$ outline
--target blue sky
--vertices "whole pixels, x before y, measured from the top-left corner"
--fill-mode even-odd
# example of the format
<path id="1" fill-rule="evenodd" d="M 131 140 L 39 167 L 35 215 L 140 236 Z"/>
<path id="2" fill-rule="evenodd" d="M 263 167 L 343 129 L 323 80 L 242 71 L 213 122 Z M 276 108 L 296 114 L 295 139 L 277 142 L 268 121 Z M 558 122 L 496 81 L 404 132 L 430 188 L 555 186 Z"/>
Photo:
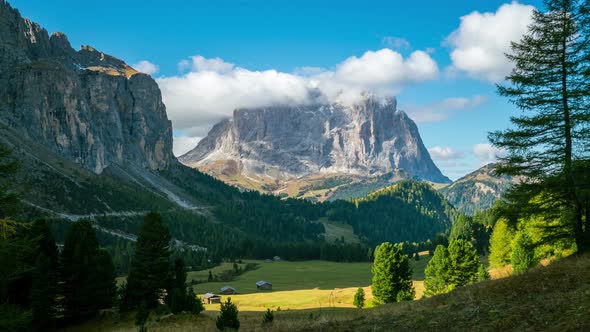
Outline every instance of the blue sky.
<path id="1" fill-rule="evenodd" d="M 397 95 L 399 108 L 406 110 L 417 121 L 423 140 L 442 172 L 454 179 L 492 160 L 495 151 L 487 145 L 487 131 L 506 128 L 515 108 L 495 94 L 495 86 L 509 68 L 500 56 L 509 40 L 521 35 L 530 15 L 530 5 L 541 8 L 541 1 L 456 1 L 271 1 L 192 1 L 170 0 L 166 1 L 132 0 L 119 1 L 11 0 L 11 4 L 20 10 L 22 15 L 39 23 L 50 32 L 60 31 L 66 33 L 74 48 L 87 44 L 120 58 L 133 65 L 145 60 L 154 66 L 140 66 L 159 80 L 177 138 L 176 149 L 186 149 L 197 141 L 216 120 L 230 113 L 220 107 L 207 107 L 213 100 L 200 102 L 199 89 L 205 84 L 230 84 L 238 97 L 245 87 L 260 84 L 262 93 L 276 94 L 276 98 L 299 98 L 295 92 L 283 93 L 272 89 L 298 90 L 299 85 L 320 80 L 339 87 L 372 88 Z M 364 75 L 349 68 L 375 68 L 410 68 L 407 75 L 386 77 Z M 388 66 L 399 54 L 405 60 L 396 67 Z M 429 66 L 422 75 L 411 75 L 421 65 Z M 254 105 L 266 101 L 261 97 L 244 102 Z M 211 95 L 229 99 L 215 89 Z M 190 109 L 199 103 L 203 109 Z M 359 86 L 353 80 L 366 82 Z M 343 76 L 350 72 L 349 80 Z"/>

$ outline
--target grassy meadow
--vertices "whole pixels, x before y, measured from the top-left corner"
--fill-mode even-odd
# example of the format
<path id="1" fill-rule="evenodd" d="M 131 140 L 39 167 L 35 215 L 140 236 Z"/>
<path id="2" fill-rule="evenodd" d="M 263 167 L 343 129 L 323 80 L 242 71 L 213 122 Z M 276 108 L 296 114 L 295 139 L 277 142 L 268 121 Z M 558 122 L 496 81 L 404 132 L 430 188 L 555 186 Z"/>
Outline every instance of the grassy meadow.
<path id="1" fill-rule="evenodd" d="M 341 263 L 322 261 L 303 261 L 299 262 L 277 261 L 271 263 L 249 260 L 239 266 L 245 267 L 245 263 L 257 263 L 259 268 L 246 272 L 229 282 L 207 282 L 192 286 L 199 296 L 208 292 L 219 293 L 221 287 L 228 285 L 235 288 L 239 294 L 231 295 L 233 301 L 238 304 L 241 310 L 256 311 L 263 311 L 269 308 L 275 310 L 279 307 L 283 310 L 291 310 L 332 307 L 352 308 L 353 297 L 358 287 L 364 287 L 367 300 L 371 298 L 370 286 L 371 282 L 371 263 Z M 414 273 L 413 277 L 417 298 L 421 297 L 423 293 L 424 270 L 430 256 L 423 256 L 419 261 L 411 260 Z M 188 281 L 195 280 L 208 280 L 208 270 L 188 272 Z M 258 280 L 263 280 L 273 283 L 273 291 L 258 291 L 255 284 Z M 233 264 L 225 263 L 211 270 L 213 274 L 218 274 L 225 270 L 233 269 Z M 215 311 L 219 310 L 219 304 L 206 305 L 206 309 Z"/>

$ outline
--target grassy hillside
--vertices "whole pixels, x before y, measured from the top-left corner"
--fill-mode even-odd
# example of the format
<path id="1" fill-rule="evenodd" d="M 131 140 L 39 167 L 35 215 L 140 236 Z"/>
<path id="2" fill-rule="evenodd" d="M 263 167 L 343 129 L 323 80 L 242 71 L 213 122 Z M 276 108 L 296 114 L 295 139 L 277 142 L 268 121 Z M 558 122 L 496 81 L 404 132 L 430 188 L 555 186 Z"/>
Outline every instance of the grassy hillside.
<path id="1" fill-rule="evenodd" d="M 360 310 L 342 306 L 339 302 L 352 301 L 352 293 L 347 295 L 348 288 L 335 290 L 335 306 L 331 307 L 320 303 L 329 303 L 330 293 L 319 295 L 320 288 L 315 290 L 306 285 L 304 290 L 281 291 L 238 295 L 233 297 L 240 305 L 241 331 L 449 331 L 582 331 L 590 329 L 590 254 L 579 257 L 569 257 L 555 262 L 547 266 L 540 266 L 522 275 L 486 281 L 461 288 L 450 293 L 416 301 L 392 304 Z M 199 316 L 178 315 L 158 322 L 154 321 L 148 326 L 150 331 L 214 331 L 217 312 L 213 305 Z M 68 329 L 68 331 L 134 331 L 132 315 L 120 317 L 99 319 Z M 326 262 L 291 263 L 282 263 L 271 266 L 278 271 L 272 272 L 263 267 L 252 275 L 252 281 L 256 276 L 276 274 L 277 280 L 288 271 L 308 268 L 310 275 L 323 274 L 321 265 Z M 358 271 L 350 274 L 350 279 L 366 280 L 360 265 L 338 264 L 326 267 L 343 280 L 347 280 L 347 273 L 342 273 L 342 268 L 349 267 Z M 262 314 L 256 306 L 281 306 L 282 311 L 275 313 L 275 320 L 272 326 L 263 327 L 261 323 Z M 283 304 L 310 299 L 318 300 L 314 309 L 296 309 Z M 415 263 L 425 264 L 425 259 Z"/>
<path id="2" fill-rule="evenodd" d="M 581 331 L 590 329 L 590 255 L 579 257 L 570 257 L 554 263 L 546 267 L 538 267 L 522 275 L 495 280 L 491 280 L 464 287 L 450 293 L 418 301 L 399 304 L 391 304 L 360 312 L 349 312 L 313 322 L 303 322 L 299 325 L 285 316 L 284 322 L 277 325 L 275 330 L 280 331 L 288 330 L 287 326 L 295 326 L 302 331 L 332 330 L 337 331 L 389 331 L 393 330 L 408 331 L 414 330 L 495 331 Z"/>

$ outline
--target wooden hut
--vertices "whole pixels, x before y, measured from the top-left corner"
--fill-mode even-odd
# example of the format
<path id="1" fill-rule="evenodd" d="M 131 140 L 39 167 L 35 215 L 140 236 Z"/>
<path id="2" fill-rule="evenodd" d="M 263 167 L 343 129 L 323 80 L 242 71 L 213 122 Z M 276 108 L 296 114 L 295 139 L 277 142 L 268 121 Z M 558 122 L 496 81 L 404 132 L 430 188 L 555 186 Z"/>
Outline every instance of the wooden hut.
<path id="1" fill-rule="evenodd" d="M 225 286 L 221 288 L 221 293 L 225 295 L 230 295 L 238 293 L 236 292 L 238 291 L 234 288 L 230 286 Z"/>
<path id="2" fill-rule="evenodd" d="M 264 281 L 261 280 L 261 281 L 256 282 L 256 285 L 257 289 L 262 290 L 272 290 L 272 283 Z"/>
<path id="3" fill-rule="evenodd" d="M 221 296 L 213 293 L 207 293 L 203 295 L 203 302 L 206 304 L 221 303 Z"/>

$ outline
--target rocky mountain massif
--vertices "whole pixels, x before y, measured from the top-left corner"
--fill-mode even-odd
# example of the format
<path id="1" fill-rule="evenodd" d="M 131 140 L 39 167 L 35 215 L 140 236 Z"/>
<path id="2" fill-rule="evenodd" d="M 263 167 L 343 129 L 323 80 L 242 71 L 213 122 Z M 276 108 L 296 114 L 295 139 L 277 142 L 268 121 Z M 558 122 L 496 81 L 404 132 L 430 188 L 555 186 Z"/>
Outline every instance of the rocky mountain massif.
<path id="1" fill-rule="evenodd" d="M 14 156 L 21 160 L 22 169 L 20 183 L 28 204 L 59 213 L 108 213 L 133 205 L 138 209 L 149 209 L 154 202 L 161 201 L 154 206 L 194 207 L 191 197 L 162 177 L 157 173 L 179 164 L 172 153 L 172 128 L 156 82 L 149 76 L 138 72 L 120 60 L 88 46 L 82 46 L 79 51 L 74 50 L 63 33 L 48 34 L 41 26 L 23 17 L 4 0 L 0 0 L 0 142 L 14 148 Z"/>
<path id="2" fill-rule="evenodd" d="M 491 208 L 496 200 L 513 184 L 517 183 L 519 179 L 508 176 L 500 176 L 494 173 L 494 164 L 489 164 L 477 170 L 468 174 L 449 185 L 440 189 L 441 194 L 447 198 L 447 200 L 463 213 L 471 215 L 476 211 Z"/>
<path id="3" fill-rule="evenodd" d="M 389 180 L 376 187 L 383 187 L 403 178 L 415 178 L 440 183 L 450 183 L 449 179 L 443 175 L 433 162 L 420 137 L 417 126 L 403 111 L 397 110 L 395 99 L 381 100 L 369 95 L 353 106 L 344 106 L 340 104 L 295 106 L 278 106 L 254 109 L 236 109 L 232 118 L 219 122 L 195 148 L 179 158 L 182 163 L 205 171 L 227 182 L 251 188 L 297 196 L 315 189 L 334 192 L 338 188 L 360 182 L 369 183 L 382 176 Z M 294 189 L 292 183 L 306 184 Z"/>
<path id="4" fill-rule="evenodd" d="M 171 150 L 172 142 L 172 128 L 161 99 L 159 88 L 152 78 L 136 71 L 122 61 L 87 46 L 75 52 L 64 33 L 55 33 L 51 35 L 37 24 L 21 17 L 18 11 L 12 8 L 4 1 L 0 1 L 0 111 L 0 122 L 27 138 L 48 148 L 98 174 L 113 163 L 121 164 L 129 161 L 152 170 L 163 169 L 174 160 Z"/>

